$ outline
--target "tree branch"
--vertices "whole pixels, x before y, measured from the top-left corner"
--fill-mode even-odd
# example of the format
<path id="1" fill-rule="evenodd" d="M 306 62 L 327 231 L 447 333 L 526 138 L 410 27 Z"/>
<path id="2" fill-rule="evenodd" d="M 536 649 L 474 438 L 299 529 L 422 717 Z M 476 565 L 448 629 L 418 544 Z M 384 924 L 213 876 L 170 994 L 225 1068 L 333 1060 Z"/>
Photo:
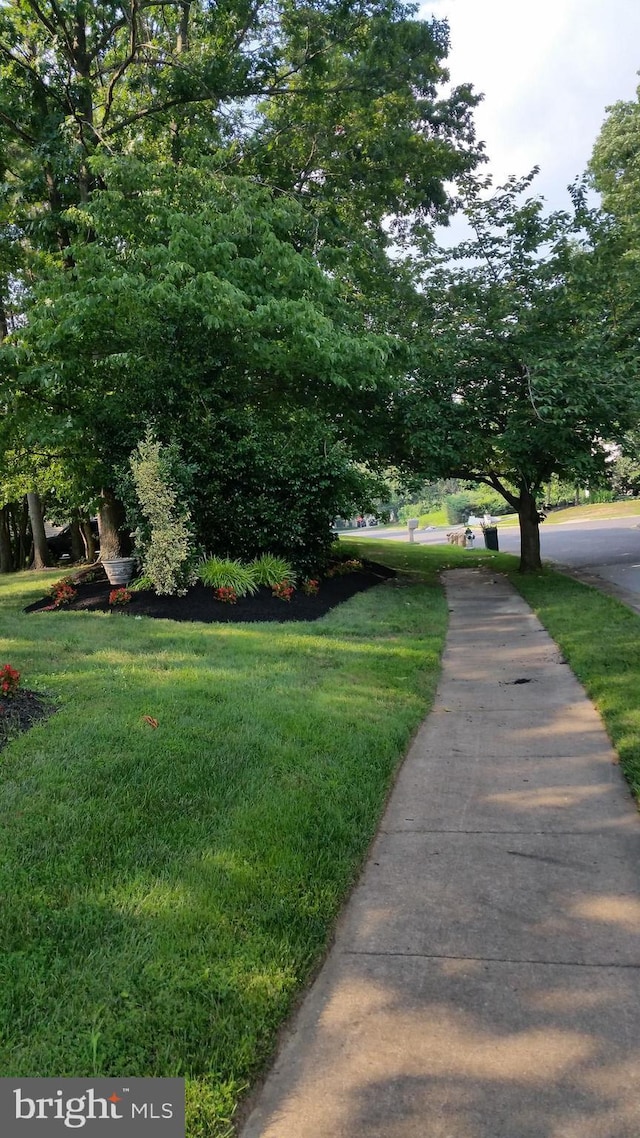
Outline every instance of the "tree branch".
<path id="1" fill-rule="evenodd" d="M 234 42 L 233 47 L 233 51 L 239 51 L 257 14 L 258 14 L 261 4 L 261 0 L 258 0 L 249 10 L 245 23 L 238 33 Z"/>
<path id="2" fill-rule="evenodd" d="M 510 505 L 518 512 L 519 498 L 512 494 L 502 483 L 495 472 L 488 472 L 489 483 L 497 492 L 501 494 Z"/>
<path id="3" fill-rule="evenodd" d="M 101 127 L 103 130 L 110 116 L 116 85 L 124 75 L 129 67 L 134 61 L 138 52 L 136 10 L 136 0 L 130 0 L 130 26 L 129 49 L 128 54 L 116 70 L 111 79 L 108 86 L 105 104 L 105 109 L 102 118 Z"/>
<path id="4" fill-rule="evenodd" d="M 28 0 L 29 6 L 32 8 L 41 24 L 47 29 L 51 35 L 55 37 L 57 34 L 57 29 L 55 23 L 48 18 L 34 0 Z M 62 23 L 63 30 L 66 30 L 64 23 Z"/>
<path id="5" fill-rule="evenodd" d="M 3 121 L 12 131 L 15 134 L 30 146 L 35 146 L 37 140 L 26 132 L 8 116 L 4 112 L 0 111 L 0 121 Z"/>

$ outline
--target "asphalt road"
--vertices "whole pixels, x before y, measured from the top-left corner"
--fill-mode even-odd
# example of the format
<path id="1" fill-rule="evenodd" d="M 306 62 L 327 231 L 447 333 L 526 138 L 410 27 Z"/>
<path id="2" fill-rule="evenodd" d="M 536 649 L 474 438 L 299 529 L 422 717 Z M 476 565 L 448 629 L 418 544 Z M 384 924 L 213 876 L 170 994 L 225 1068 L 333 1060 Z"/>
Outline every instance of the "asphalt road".
<path id="1" fill-rule="evenodd" d="M 612 592 L 621 591 L 632 596 L 640 605 L 640 516 L 603 520 L 568 522 L 553 525 L 549 520 L 540 526 L 542 559 L 565 565 L 588 578 L 608 583 Z M 372 537 L 408 541 L 407 527 L 387 528 L 372 527 L 349 532 L 354 536 Z M 519 527 L 498 527 L 500 551 L 518 554 L 520 544 Z M 417 531 L 415 539 L 418 544 L 435 544 L 445 542 L 449 526 L 426 531 Z M 475 529 L 477 548 L 483 544 L 481 529 Z"/>

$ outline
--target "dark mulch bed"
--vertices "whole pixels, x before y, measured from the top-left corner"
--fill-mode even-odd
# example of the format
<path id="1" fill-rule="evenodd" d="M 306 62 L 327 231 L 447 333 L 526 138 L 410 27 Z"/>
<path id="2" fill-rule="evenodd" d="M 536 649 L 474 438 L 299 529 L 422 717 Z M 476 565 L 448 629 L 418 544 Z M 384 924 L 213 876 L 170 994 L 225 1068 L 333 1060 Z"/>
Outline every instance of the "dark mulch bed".
<path id="1" fill-rule="evenodd" d="M 18 734 L 29 730 L 36 722 L 47 718 L 55 712 L 56 708 L 52 702 L 34 692 L 27 689 L 18 689 L 10 697 L 4 696 L 0 699 L 0 752 L 9 741 Z"/>
<path id="2" fill-rule="evenodd" d="M 393 571 L 384 566 L 366 562 L 362 570 L 329 578 L 322 578 L 318 595 L 308 597 L 300 590 L 296 590 L 289 602 L 274 598 L 270 589 L 260 588 L 257 594 L 240 598 L 234 605 L 215 600 L 213 589 L 199 584 L 194 586 L 183 596 L 158 596 L 152 590 L 133 593 L 131 602 L 124 606 L 110 606 L 107 599 L 112 588 L 103 576 L 90 582 L 80 582 L 77 586 L 77 595 L 71 603 L 58 610 L 52 609 L 50 598 L 44 598 L 26 608 L 24 612 L 61 611 L 115 611 L 130 616 L 145 616 L 181 621 L 212 622 L 263 622 L 314 621 L 354 595 L 395 576 Z"/>

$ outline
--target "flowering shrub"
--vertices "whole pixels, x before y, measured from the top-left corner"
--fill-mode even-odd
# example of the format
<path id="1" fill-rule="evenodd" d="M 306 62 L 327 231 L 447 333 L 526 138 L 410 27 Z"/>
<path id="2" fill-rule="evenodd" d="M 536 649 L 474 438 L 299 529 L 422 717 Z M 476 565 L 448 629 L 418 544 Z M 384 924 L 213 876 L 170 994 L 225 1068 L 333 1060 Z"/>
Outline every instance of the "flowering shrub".
<path id="1" fill-rule="evenodd" d="M 302 585 L 302 591 L 308 596 L 317 595 L 319 590 L 319 582 L 317 579 L 309 578 L 304 581 Z"/>
<path id="2" fill-rule="evenodd" d="M 124 605 L 130 602 L 132 598 L 132 593 L 127 588 L 121 587 L 112 590 L 109 594 L 109 605 Z"/>
<path id="3" fill-rule="evenodd" d="M 277 583 L 272 586 L 272 592 L 273 596 L 284 601 L 290 602 L 292 596 L 295 590 L 294 586 L 292 585 L 286 579 Z"/>
<path id="4" fill-rule="evenodd" d="M 7 663 L 0 670 L 0 690 L 3 696 L 12 696 L 16 691 L 19 685 L 20 677 L 20 672 Z"/>
<path id="5" fill-rule="evenodd" d="M 355 558 L 342 561 L 335 562 L 326 570 L 326 576 L 330 578 L 337 576 L 345 575 L 351 573 L 361 571 L 363 567 L 363 562 Z"/>
<path id="6" fill-rule="evenodd" d="M 77 590 L 73 586 L 67 579 L 63 579 L 51 586 L 49 593 L 53 601 L 53 606 L 57 608 L 72 601 L 77 594 Z"/>
<path id="7" fill-rule="evenodd" d="M 216 599 L 224 603 L 235 604 L 238 598 L 236 590 L 229 586 L 222 586 L 214 589 L 214 595 Z"/>

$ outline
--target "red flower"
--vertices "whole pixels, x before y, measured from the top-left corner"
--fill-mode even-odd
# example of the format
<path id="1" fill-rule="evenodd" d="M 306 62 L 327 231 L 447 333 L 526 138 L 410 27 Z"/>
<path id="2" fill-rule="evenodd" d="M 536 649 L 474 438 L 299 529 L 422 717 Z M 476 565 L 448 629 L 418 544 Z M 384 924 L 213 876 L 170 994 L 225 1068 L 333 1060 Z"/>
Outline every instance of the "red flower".
<path id="1" fill-rule="evenodd" d="M 272 586 L 272 590 L 273 596 L 284 601 L 290 602 L 292 596 L 295 590 L 293 586 L 292 587 L 286 579 Z"/>
<path id="2" fill-rule="evenodd" d="M 57 608 L 73 600 L 77 594 L 77 590 L 66 580 L 64 579 L 51 586 L 49 593 L 53 600 L 53 607 Z"/>
<path id="3" fill-rule="evenodd" d="M 12 696 L 18 688 L 20 679 L 20 672 L 7 663 L 0 670 L 0 691 L 7 696 Z"/>
<path id="4" fill-rule="evenodd" d="M 235 590 L 231 587 L 222 586 L 214 590 L 214 595 L 216 599 L 224 603 L 235 604 L 238 598 Z"/>
<path id="5" fill-rule="evenodd" d="M 130 602 L 132 598 L 131 593 L 127 588 L 121 587 L 110 591 L 109 597 L 109 605 L 124 605 Z"/>

